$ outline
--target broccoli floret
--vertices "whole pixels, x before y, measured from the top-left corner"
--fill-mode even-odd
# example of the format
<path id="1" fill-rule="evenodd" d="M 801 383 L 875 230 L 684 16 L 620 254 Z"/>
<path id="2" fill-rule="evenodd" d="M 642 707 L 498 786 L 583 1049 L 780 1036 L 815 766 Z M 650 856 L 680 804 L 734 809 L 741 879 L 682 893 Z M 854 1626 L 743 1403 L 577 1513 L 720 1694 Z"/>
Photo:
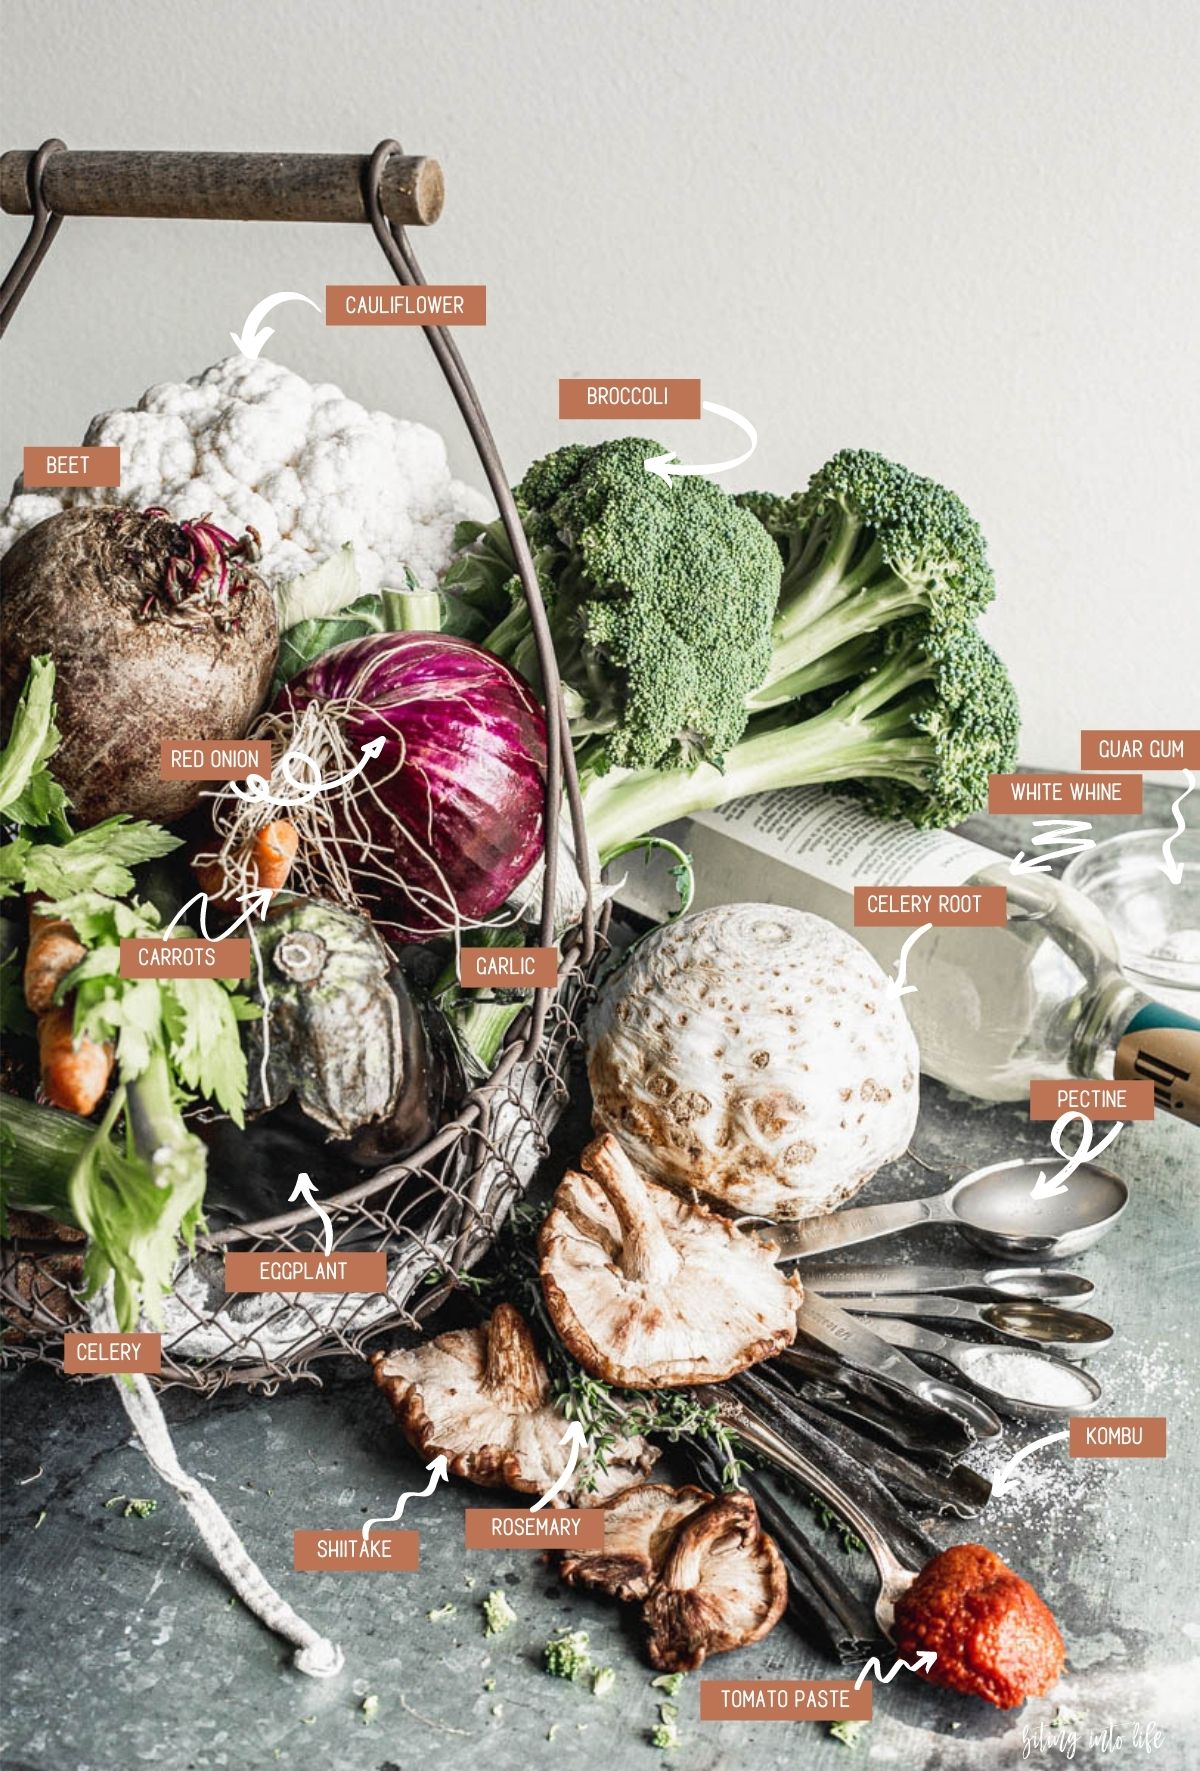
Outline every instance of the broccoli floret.
<path id="1" fill-rule="evenodd" d="M 573 1680 L 587 1674 L 591 1668 L 591 1660 L 588 1650 L 589 1636 L 586 1631 L 563 1630 L 546 1642 L 544 1649 L 544 1669 L 551 1675 L 562 1679 Z"/>
<path id="2" fill-rule="evenodd" d="M 485 1626 L 484 1633 L 488 1636 L 494 1636 L 503 1633 L 517 1621 L 517 1615 L 502 1589 L 494 1589 L 487 1594 L 481 1605 Z"/>
<path id="3" fill-rule="evenodd" d="M 765 679 L 749 696 L 753 709 L 767 708 L 859 673 L 878 650 L 877 630 L 918 615 L 945 632 L 967 627 L 994 596 L 994 582 L 981 529 L 957 494 L 871 451 L 842 450 L 814 475 L 806 491 L 786 498 L 754 492 L 741 500 L 775 539 L 783 560 L 783 575 L 773 634 L 774 651 Z"/>
<path id="4" fill-rule="evenodd" d="M 515 493 L 545 601 L 574 739 L 600 738 L 591 751 L 594 765 L 641 768 L 717 761 L 745 730 L 748 696 L 767 672 L 781 572 L 779 551 L 756 519 L 723 490 L 699 475 L 662 480 L 644 466 L 662 447 L 642 438 L 625 438 L 592 446 L 568 445 L 531 466 Z M 492 523 L 453 566 L 444 583 L 481 608 L 494 599 L 498 582 L 506 582 L 513 607 L 484 643 L 541 688 L 536 646 L 502 526 Z"/>
<path id="5" fill-rule="evenodd" d="M 753 718 L 742 740 L 727 753 L 721 770 L 704 763 L 690 770 L 593 773 L 585 752 L 580 760 L 588 827 L 602 858 L 630 840 L 674 818 L 694 814 L 747 794 L 831 782 L 862 796 L 875 811 L 929 828 L 956 823 L 986 801 L 988 774 L 1014 768 L 1019 721 L 1015 692 L 1002 662 L 972 627 L 946 632 L 923 620 L 896 627 L 876 650 L 876 666 L 840 691 L 829 688 Z"/>

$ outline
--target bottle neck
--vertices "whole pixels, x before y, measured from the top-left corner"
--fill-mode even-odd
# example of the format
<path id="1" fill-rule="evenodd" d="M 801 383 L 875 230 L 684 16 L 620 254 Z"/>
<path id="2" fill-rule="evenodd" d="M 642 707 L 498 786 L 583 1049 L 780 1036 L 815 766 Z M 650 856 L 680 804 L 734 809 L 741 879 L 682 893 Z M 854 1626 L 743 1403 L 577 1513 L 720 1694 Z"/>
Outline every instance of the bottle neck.
<path id="1" fill-rule="evenodd" d="M 1136 991 L 1132 1014 L 1115 1032 L 1112 1061 L 1114 1077 L 1120 1080 L 1149 1080 L 1153 1083 L 1156 1107 L 1200 1126 L 1200 1021 Z"/>

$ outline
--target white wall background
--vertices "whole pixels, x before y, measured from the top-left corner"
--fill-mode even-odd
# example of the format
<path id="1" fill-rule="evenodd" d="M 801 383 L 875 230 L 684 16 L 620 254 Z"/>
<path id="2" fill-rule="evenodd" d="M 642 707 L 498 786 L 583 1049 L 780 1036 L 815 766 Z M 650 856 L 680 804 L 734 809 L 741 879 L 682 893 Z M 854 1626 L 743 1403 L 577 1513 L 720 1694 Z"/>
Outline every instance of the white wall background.
<path id="1" fill-rule="evenodd" d="M 1197 82 L 1200 10 L 1185 0 L 535 0 L 2 0 L 3 145 L 31 146 L 56 133 L 75 146 L 367 149 L 386 134 L 444 161 L 449 189 L 444 220 L 418 243 L 430 279 L 488 283 L 489 325 L 461 337 L 512 472 L 574 433 L 556 418 L 556 379 L 566 374 L 700 374 L 706 396 L 746 412 L 760 429 L 758 458 L 726 483 L 792 488 L 839 445 L 875 446 L 961 490 L 986 527 L 1001 588 L 987 625 L 1023 692 L 1026 760 L 1075 767 L 1080 724 L 1196 724 L 1197 606 Z M 0 482 L 19 470 L 22 443 L 77 440 L 94 410 L 131 403 L 153 381 L 195 374 L 229 350 L 229 332 L 265 292 L 387 276 L 366 229 L 69 220 L 0 354 L 3 394 Z M 458 470 L 479 478 L 419 335 L 383 329 L 325 330 L 307 309 L 281 311 L 268 350 L 305 374 L 447 431 Z M 736 453 L 727 427 L 658 427 L 686 460 Z M 7 263 L 26 224 L 4 217 L 0 245 Z"/>

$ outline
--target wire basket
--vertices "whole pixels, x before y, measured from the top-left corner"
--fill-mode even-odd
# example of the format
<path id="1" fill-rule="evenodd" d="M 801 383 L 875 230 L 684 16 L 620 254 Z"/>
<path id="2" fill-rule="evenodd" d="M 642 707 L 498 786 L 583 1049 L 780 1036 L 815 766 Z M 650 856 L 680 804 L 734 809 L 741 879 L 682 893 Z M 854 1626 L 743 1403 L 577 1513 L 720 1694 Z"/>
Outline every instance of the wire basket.
<path id="1" fill-rule="evenodd" d="M 585 895 L 581 922 L 561 941 L 558 985 L 537 990 L 510 1030 L 490 1077 L 467 1096 L 456 1116 L 413 1154 L 321 1200 L 333 1224 L 332 1251 L 382 1249 L 387 1255 L 387 1290 L 362 1294 L 227 1293 L 223 1257 L 233 1251 L 326 1252 L 321 1223 L 309 1205 L 199 1238 L 193 1254 L 182 1254 L 164 1310 L 161 1383 L 211 1392 L 233 1383 L 273 1388 L 302 1377 L 317 1382 L 316 1362 L 337 1355 L 361 1356 L 369 1339 L 400 1324 L 416 1328 L 491 1245 L 510 1207 L 534 1175 L 568 1095 L 568 1072 L 603 935 L 604 918 L 595 915 L 589 866 L 581 864 Z M 425 283 L 404 225 L 429 225 L 441 211 L 443 181 L 436 161 L 407 155 L 390 139 L 369 155 L 74 153 L 54 139 L 35 152 L 13 151 L 0 157 L 0 202 L 6 210 L 33 216 L 29 234 L 0 290 L 0 329 L 3 333 L 67 214 L 369 223 L 397 282 L 411 287 Z M 555 945 L 554 913 L 562 801 L 568 801 L 574 855 L 587 856 L 586 834 L 557 665 L 527 543 L 491 431 L 450 328 L 422 327 L 466 424 L 507 532 L 530 614 L 545 695 L 547 742 L 544 860 L 539 945 Z M 0 1262 L 0 1308 L 6 1321 L 4 1357 L 63 1365 L 63 1331 L 83 1319 L 81 1236 L 47 1240 L 42 1231 L 9 1239 Z"/>

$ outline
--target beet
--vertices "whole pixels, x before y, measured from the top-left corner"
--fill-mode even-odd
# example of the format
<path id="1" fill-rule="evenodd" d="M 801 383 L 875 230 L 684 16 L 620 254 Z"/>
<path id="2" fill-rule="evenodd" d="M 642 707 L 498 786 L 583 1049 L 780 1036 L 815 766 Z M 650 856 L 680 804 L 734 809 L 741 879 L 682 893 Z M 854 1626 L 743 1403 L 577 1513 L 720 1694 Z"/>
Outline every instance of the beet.
<path id="1" fill-rule="evenodd" d="M 279 646 L 272 591 L 251 568 L 256 538 L 238 540 L 206 521 L 175 523 L 166 513 L 99 506 L 70 509 L 23 533 L 0 563 L 0 694 L 6 731 L 32 656 L 48 653 L 56 666 L 57 719 L 63 742 L 54 759 L 54 773 L 72 801 L 74 822 L 87 827 L 117 812 L 169 824 L 196 806 L 204 783 L 160 780 L 160 740 L 231 740 L 241 738 L 265 699 Z"/>

